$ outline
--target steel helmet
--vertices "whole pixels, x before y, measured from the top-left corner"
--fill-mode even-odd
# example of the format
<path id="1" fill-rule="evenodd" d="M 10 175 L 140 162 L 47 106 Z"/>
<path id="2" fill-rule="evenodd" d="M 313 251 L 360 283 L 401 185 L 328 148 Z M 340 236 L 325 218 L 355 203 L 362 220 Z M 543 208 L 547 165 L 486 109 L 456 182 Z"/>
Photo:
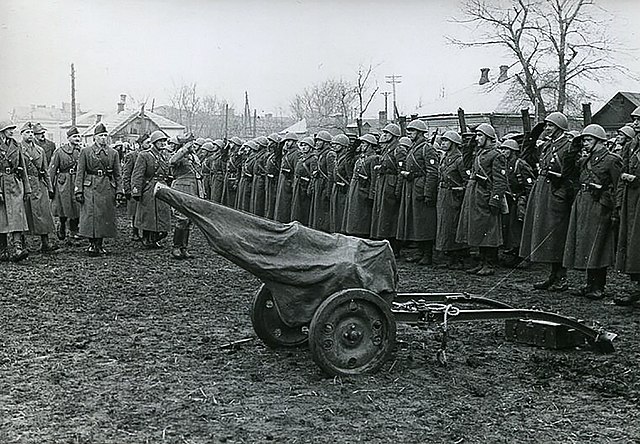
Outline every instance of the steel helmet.
<path id="1" fill-rule="evenodd" d="M 257 144 L 255 140 L 250 140 L 246 142 L 246 145 L 250 147 L 251 150 L 256 151 L 259 149 L 259 145 Z"/>
<path id="2" fill-rule="evenodd" d="M 217 139 L 212 142 L 212 143 L 214 146 L 220 149 L 224 148 L 225 144 L 223 140 L 221 139 Z"/>
<path id="3" fill-rule="evenodd" d="M 276 133 L 272 133 L 266 138 L 270 141 L 277 144 L 278 143 L 279 143 L 281 139 L 279 135 Z"/>
<path id="4" fill-rule="evenodd" d="M 311 147 L 315 146 L 314 145 L 314 141 L 313 138 L 309 136 L 304 138 L 300 141 L 300 144 L 305 144 Z"/>
<path id="5" fill-rule="evenodd" d="M 495 130 L 492 125 L 491 125 L 487 123 L 482 123 L 477 126 L 475 130 L 476 132 L 480 132 L 487 136 L 489 138 L 495 140 L 496 138 L 496 134 Z"/>
<path id="6" fill-rule="evenodd" d="M 591 124 L 586 127 L 582 130 L 581 136 L 591 136 L 595 138 L 603 141 L 607 141 L 607 136 L 605 131 L 602 126 L 595 124 Z"/>
<path id="7" fill-rule="evenodd" d="M 296 133 L 289 132 L 281 139 L 284 141 L 298 141 L 299 139 Z"/>
<path id="8" fill-rule="evenodd" d="M 214 144 L 211 142 L 206 142 L 202 144 L 201 148 L 205 151 L 209 152 L 213 152 L 214 150 Z"/>
<path id="9" fill-rule="evenodd" d="M 331 143 L 340 145 L 344 147 L 348 147 L 350 143 L 349 137 L 344 134 L 339 134 L 335 136 L 332 139 Z"/>
<path id="10" fill-rule="evenodd" d="M 635 130 L 631 127 L 627 125 L 625 125 L 618 130 L 619 133 L 623 134 L 630 139 L 634 138 L 636 134 Z"/>
<path id="11" fill-rule="evenodd" d="M 255 139 L 255 141 L 259 147 L 267 147 L 269 143 L 267 138 L 264 136 L 260 136 Z"/>
<path id="12" fill-rule="evenodd" d="M 366 142 L 372 145 L 376 145 L 379 143 L 378 142 L 375 136 L 371 134 L 365 134 L 358 139 L 364 142 Z"/>
<path id="13" fill-rule="evenodd" d="M 8 129 L 13 129 L 17 128 L 17 125 L 16 125 L 12 122 L 10 120 L 6 120 L 1 122 L 0 123 L 0 132 L 4 131 Z"/>
<path id="14" fill-rule="evenodd" d="M 195 145 L 201 146 L 207 141 L 204 138 L 200 137 L 198 137 L 194 142 Z"/>
<path id="15" fill-rule="evenodd" d="M 427 132 L 428 130 L 426 125 L 423 121 L 418 119 L 414 119 L 407 125 L 407 129 L 411 129 L 422 132 Z"/>
<path id="16" fill-rule="evenodd" d="M 162 140 L 166 140 L 169 138 L 162 131 L 158 130 L 155 130 L 150 136 L 150 141 L 152 144 Z"/>
<path id="17" fill-rule="evenodd" d="M 401 137 L 399 141 L 399 146 L 407 147 L 411 147 L 413 143 L 411 139 L 408 137 Z"/>
<path id="18" fill-rule="evenodd" d="M 215 141 L 211 138 L 205 138 L 205 142 L 209 142 L 213 143 Z"/>
<path id="19" fill-rule="evenodd" d="M 640 106 L 638 106 L 632 111 L 631 116 L 634 117 L 640 117 Z"/>
<path id="20" fill-rule="evenodd" d="M 451 131 L 446 131 L 441 138 L 441 139 L 445 139 L 450 141 L 458 145 L 462 145 L 463 142 L 461 136 L 455 131 L 453 131 L 449 130 Z"/>
<path id="21" fill-rule="evenodd" d="M 568 131 L 568 119 L 563 113 L 559 112 L 553 112 L 547 116 L 544 120 L 545 121 L 553 124 L 564 131 Z"/>
<path id="22" fill-rule="evenodd" d="M 320 140 L 324 142 L 330 142 L 332 141 L 332 137 L 330 133 L 328 131 L 322 130 L 317 133 L 315 137 L 316 140 Z"/>
<path id="23" fill-rule="evenodd" d="M 399 126 L 395 124 L 391 123 L 385 126 L 382 131 L 390 134 L 396 137 L 400 137 L 401 135 L 401 130 Z"/>
<path id="24" fill-rule="evenodd" d="M 234 136 L 229 139 L 233 144 L 240 146 L 242 146 L 243 143 L 241 139 L 237 136 Z"/>
<path id="25" fill-rule="evenodd" d="M 519 145 L 516 140 L 510 139 L 505 139 L 500 146 L 502 148 L 506 148 L 510 150 L 516 151 L 520 151 Z"/>

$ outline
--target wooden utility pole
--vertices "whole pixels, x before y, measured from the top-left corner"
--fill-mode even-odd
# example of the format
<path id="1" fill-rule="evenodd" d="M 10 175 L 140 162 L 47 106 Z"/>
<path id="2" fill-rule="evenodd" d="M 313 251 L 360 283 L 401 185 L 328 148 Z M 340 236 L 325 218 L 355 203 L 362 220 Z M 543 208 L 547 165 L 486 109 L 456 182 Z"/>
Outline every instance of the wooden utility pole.
<path id="1" fill-rule="evenodd" d="M 254 109 L 253 118 L 253 136 L 255 139 L 257 132 L 257 111 L 258 110 Z"/>
<path id="2" fill-rule="evenodd" d="M 76 107 L 75 84 L 75 70 L 73 62 L 71 65 L 71 118 L 72 126 L 76 127 Z"/>
<path id="3" fill-rule="evenodd" d="M 525 109 L 521 109 L 521 115 L 523 127 L 523 132 L 525 136 L 531 133 L 531 123 L 530 116 L 528 108 L 523 108 Z"/>
<path id="4" fill-rule="evenodd" d="M 460 131 L 461 134 L 467 133 L 467 129 L 465 116 L 465 112 L 462 108 L 458 108 L 457 115 L 458 113 L 458 119 Z"/>
<path id="5" fill-rule="evenodd" d="M 394 117 L 393 121 L 396 123 L 399 117 L 399 114 L 397 110 L 396 91 L 396 84 L 402 83 L 401 82 L 401 77 L 403 76 L 392 74 L 394 75 L 391 75 L 385 76 L 386 82 L 392 84 L 393 103 L 394 111 Z"/>
<path id="6" fill-rule="evenodd" d="M 586 126 L 590 124 L 591 124 L 592 120 L 591 103 L 584 103 L 583 105 L 582 103 L 583 117 L 583 125 Z"/>
<path id="7" fill-rule="evenodd" d="M 388 96 L 392 93 L 388 92 L 384 92 L 380 93 L 384 96 L 385 110 L 385 116 L 387 120 L 389 119 L 388 108 Z"/>
<path id="8" fill-rule="evenodd" d="M 225 103 L 225 111 L 224 130 L 224 138 L 225 142 L 226 142 L 228 135 L 228 123 L 229 111 L 229 107 L 228 103 Z"/>

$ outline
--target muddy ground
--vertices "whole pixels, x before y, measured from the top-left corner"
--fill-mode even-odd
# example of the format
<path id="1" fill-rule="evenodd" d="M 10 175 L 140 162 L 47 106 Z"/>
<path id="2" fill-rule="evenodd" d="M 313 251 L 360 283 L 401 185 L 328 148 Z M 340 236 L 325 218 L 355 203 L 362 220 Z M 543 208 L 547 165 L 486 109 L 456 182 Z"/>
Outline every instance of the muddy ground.
<path id="1" fill-rule="evenodd" d="M 35 443 L 388 442 L 558 442 L 569 443 L 640 442 L 640 311 L 617 307 L 609 299 L 595 303 L 571 295 L 530 291 L 531 282 L 544 276 L 543 268 L 500 270 L 494 278 L 482 278 L 451 271 L 399 263 L 402 291 L 466 291 L 489 296 L 520 307 L 545 309 L 599 323 L 617 334 L 615 354 L 606 355 L 587 350 L 550 351 L 505 341 L 503 321 L 457 324 L 451 327 L 446 368 L 437 362 L 438 334 L 402 325 L 398 326 L 398 348 L 377 374 L 357 377 L 328 377 L 313 363 L 308 349 L 272 350 L 255 339 L 233 350 L 219 349 L 222 344 L 254 335 L 248 311 L 259 280 L 210 251 L 198 231 L 193 236 L 194 261 L 170 261 L 167 251 L 142 251 L 126 237 L 126 222 L 120 218 L 122 237 L 106 243 L 112 254 L 104 258 L 85 258 L 81 242 L 50 256 L 34 254 L 22 264 L 0 263 L 0 442 Z M 631 288 L 625 276 L 610 276 L 609 292 L 623 292 Z M 571 272 L 572 283 L 577 286 L 582 276 Z"/>

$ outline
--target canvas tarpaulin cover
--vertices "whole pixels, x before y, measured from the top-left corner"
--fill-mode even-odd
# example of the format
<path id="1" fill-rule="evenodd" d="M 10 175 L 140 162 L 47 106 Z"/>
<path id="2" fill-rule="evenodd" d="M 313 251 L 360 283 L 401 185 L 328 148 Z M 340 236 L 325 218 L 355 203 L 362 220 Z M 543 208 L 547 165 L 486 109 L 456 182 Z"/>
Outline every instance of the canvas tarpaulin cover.
<path id="1" fill-rule="evenodd" d="M 373 241 L 337 234 L 328 234 L 303 226 L 296 222 L 284 224 L 239 211 L 174 190 L 160 183 L 155 190 L 156 198 L 165 202 L 191 219 L 202 231 L 214 251 L 256 276 L 270 289 L 283 322 L 291 327 L 309 323 L 316 309 L 325 298 L 338 291 L 350 288 L 364 288 L 378 294 L 390 303 L 397 288 L 397 271 L 393 253 L 387 241 Z"/>

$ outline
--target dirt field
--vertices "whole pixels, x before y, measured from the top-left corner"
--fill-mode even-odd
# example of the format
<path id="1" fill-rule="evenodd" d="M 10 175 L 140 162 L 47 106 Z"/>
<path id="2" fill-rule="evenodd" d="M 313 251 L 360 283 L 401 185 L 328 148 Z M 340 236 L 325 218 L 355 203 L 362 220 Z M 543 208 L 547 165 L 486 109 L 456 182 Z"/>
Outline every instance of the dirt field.
<path id="1" fill-rule="evenodd" d="M 83 246 L 68 247 L 52 257 L 34 254 L 22 264 L 0 263 L 0 443 L 79 443 L 432 442 L 463 443 L 508 442 L 619 443 L 640 442 L 640 310 L 622 309 L 608 301 L 592 302 L 566 294 L 530 291 L 531 282 L 543 276 L 542 268 L 518 270 L 502 281 L 510 270 L 501 270 L 492 279 L 400 263 L 402 291 L 468 291 L 481 295 L 502 280 L 487 296 L 524 308 L 539 308 L 598 322 L 618 335 L 616 354 L 604 355 L 586 350 L 548 351 L 505 341 L 503 321 L 459 324 L 451 328 L 447 368 L 435 362 L 439 343 L 434 334 L 403 325 L 398 327 L 398 346 L 392 357 L 376 375 L 344 378 L 327 377 L 315 366 L 307 349 L 271 350 L 255 339 L 235 350 L 219 349 L 222 344 L 254 335 L 248 313 L 258 280 L 209 250 L 199 232 L 193 233 L 195 260 L 178 262 L 168 259 L 168 251 L 140 251 L 127 238 L 123 219 L 120 239 L 105 243 L 112 255 L 96 259 L 84 257 Z M 625 277 L 612 276 L 609 291 L 623 291 L 630 286 Z M 571 273 L 572 282 L 577 286 L 580 275 Z"/>

